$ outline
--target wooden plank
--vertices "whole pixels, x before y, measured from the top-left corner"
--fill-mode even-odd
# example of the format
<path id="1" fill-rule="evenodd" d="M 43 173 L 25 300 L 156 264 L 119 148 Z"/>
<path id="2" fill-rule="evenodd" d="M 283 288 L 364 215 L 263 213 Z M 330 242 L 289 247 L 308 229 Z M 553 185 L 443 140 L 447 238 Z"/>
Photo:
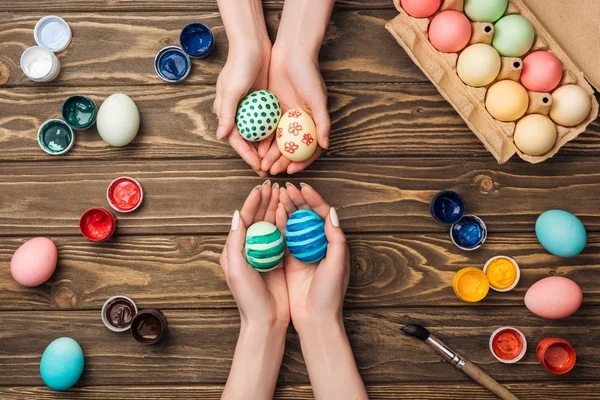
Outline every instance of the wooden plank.
<path id="1" fill-rule="evenodd" d="M 61 309 L 94 310 L 100 309 L 105 300 L 116 294 L 126 294 L 141 303 L 150 303 L 164 309 L 183 308 L 236 308 L 219 266 L 219 258 L 225 240 L 225 236 L 122 237 L 116 242 L 98 246 L 79 236 L 75 237 L 52 237 L 59 250 L 59 262 L 56 272 L 47 284 L 34 288 L 26 288 L 19 285 L 12 279 L 9 268 L 0 268 L 0 310 L 46 310 Z M 596 279 L 600 266 L 600 234 L 594 232 L 589 236 L 586 252 L 581 256 L 564 259 L 550 255 L 541 247 L 534 235 L 512 234 L 497 234 L 491 237 L 482 249 L 468 256 L 450 243 L 447 234 L 366 235 L 350 235 L 349 241 L 352 257 L 351 279 L 345 303 L 348 309 L 370 307 L 465 306 L 453 293 L 452 282 L 455 271 L 468 266 L 482 266 L 492 255 L 505 254 L 515 257 L 522 271 L 521 281 L 516 289 L 505 293 L 490 292 L 487 298 L 476 306 L 522 306 L 525 292 L 535 281 L 548 276 L 555 275 L 568 277 L 579 283 L 584 293 L 584 305 L 590 306 L 600 304 L 600 291 Z M 8 266 L 13 253 L 25 238 L 5 238 L 0 243 L 0 265 Z"/>
<path id="2" fill-rule="evenodd" d="M 0 161 L 48 160 L 53 159 L 41 150 L 37 142 L 37 130 L 46 119 L 61 118 L 61 105 L 68 96 L 82 93 L 90 96 L 99 104 L 112 93 L 123 92 L 131 96 L 140 110 L 142 123 L 139 134 L 133 143 L 123 148 L 110 147 L 98 136 L 96 128 L 76 132 L 75 148 L 64 157 L 73 160 L 157 159 L 178 158 L 224 159 L 238 157 L 226 142 L 215 140 L 217 120 L 212 111 L 214 88 L 204 86 L 182 87 L 172 86 L 103 87 L 85 88 L 13 88 L 0 90 L 0 107 L 5 113 L 0 120 L 0 138 L 3 144 Z M 458 115 L 431 85 L 405 85 L 387 84 L 375 86 L 362 84 L 342 84 L 329 86 L 330 110 L 332 122 L 331 146 L 322 158 L 364 157 L 437 156 L 449 154 L 492 157 Z M 592 124 L 587 132 L 561 150 L 558 157 L 577 155 L 600 156 L 600 120 Z"/>
<path id="3" fill-rule="evenodd" d="M 591 338 L 600 336 L 600 316 L 592 307 L 579 310 L 577 316 L 564 320 L 550 322 L 534 316 L 524 307 L 516 309 L 496 308 L 489 309 L 463 308 L 448 312 L 446 308 L 406 309 L 377 309 L 345 312 L 345 323 L 361 374 L 367 383 L 402 382 L 469 382 L 468 378 L 452 366 L 442 362 L 437 354 L 420 340 L 401 334 L 400 329 L 407 322 L 425 323 L 430 330 L 497 379 L 517 382 L 568 381 L 597 379 L 600 367 L 600 344 Z M 0 312 L 0 338 L 0 386 L 43 385 L 39 373 L 39 359 L 46 345 L 56 337 L 65 336 L 73 337 L 80 343 L 86 356 L 86 367 L 80 385 L 95 385 L 225 383 L 239 329 L 238 310 L 166 310 L 165 314 L 169 322 L 169 331 L 166 341 L 157 346 L 145 346 L 135 342 L 129 333 L 117 334 L 103 327 L 98 311 Z M 539 340 L 549 336 L 559 336 L 569 341 L 577 351 L 578 362 L 574 370 L 563 376 L 555 376 L 544 370 L 536 360 L 534 349 Z M 489 350 L 488 339 L 493 330 L 507 324 L 514 324 L 527 336 L 531 348 L 521 362 L 508 366 L 495 360 Z M 283 383 L 309 383 L 297 335 L 290 330 L 279 380 Z M 142 303 L 141 307 L 153 307 L 153 303 Z"/>
<path id="4" fill-rule="evenodd" d="M 176 86 L 199 84 L 214 84 L 226 59 L 228 44 L 218 12 L 214 12 L 184 13 L 74 13 L 62 14 L 73 30 L 73 39 L 68 49 L 60 53 L 61 71 L 59 78 L 50 83 L 43 84 L 32 82 L 25 77 L 19 66 L 20 57 L 24 49 L 35 44 L 32 33 L 35 24 L 45 13 L 3 13 L 0 18 L 0 62 L 6 65 L 11 76 L 5 86 L 98 86 L 162 84 L 166 86 L 173 85 L 162 81 L 156 74 L 153 66 L 155 56 L 161 48 L 170 45 L 178 45 L 180 29 L 190 22 L 201 21 L 210 26 L 215 33 L 216 48 L 208 59 L 194 60 L 191 74 L 184 82 Z M 386 21 L 397 15 L 397 11 L 391 10 L 341 11 L 333 13 L 321 52 L 321 68 L 326 82 L 429 82 L 384 28 Z M 266 17 L 270 35 L 274 40 L 281 12 L 268 11 Z"/>
<path id="5" fill-rule="evenodd" d="M 338 208 L 342 226 L 348 232 L 447 232 L 447 227 L 436 224 L 429 214 L 429 201 L 438 190 L 454 189 L 464 196 L 468 212 L 482 217 L 488 226 L 491 236 L 499 232 L 533 232 L 535 220 L 544 211 L 555 208 L 568 210 L 579 216 L 590 232 L 600 230 L 600 216 L 597 201 L 600 184 L 600 164 L 594 158 L 554 159 L 542 164 L 532 165 L 516 162 L 499 166 L 493 160 L 427 159 L 405 159 L 392 160 L 366 159 L 345 162 L 319 161 L 290 181 L 298 184 L 303 180 L 319 191 L 329 203 Z M 76 162 L 0 163 L 0 203 L 4 207 L 0 217 L 0 236 L 79 235 L 78 220 L 84 210 L 93 206 L 106 206 L 106 188 L 114 178 L 124 175 L 139 179 L 146 192 L 144 203 L 136 213 L 119 215 L 118 235 L 225 233 L 229 230 L 230 219 L 235 209 L 240 207 L 251 189 L 262 181 L 241 161 L 210 162 L 189 160 L 185 161 L 123 162 Z M 276 180 L 283 186 L 286 177 Z"/>
<path id="6" fill-rule="evenodd" d="M 146 400 L 162 400 L 166 398 L 216 400 L 220 400 L 224 385 L 166 385 L 136 386 L 77 386 L 62 395 L 71 399 L 101 400 L 117 398 L 124 400 L 139 400 L 141 392 Z M 390 399 L 433 400 L 439 399 L 450 400 L 479 399 L 477 400 L 498 399 L 491 393 L 475 383 L 429 383 L 423 384 L 391 383 L 385 384 L 366 385 L 369 396 L 372 400 Z M 523 399 L 558 400 L 596 400 L 600 387 L 600 383 L 582 382 L 541 383 L 528 382 L 505 384 L 514 394 Z M 55 400 L 57 394 L 46 387 L 34 386 L 20 386 L 16 387 L 0 387 L 0 396 L 6 400 L 20 400 L 24 398 L 34 398 L 40 400 Z M 278 385 L 274 398 L 280 400 L 309 400 L 314 398 L 311 385 Z"/>

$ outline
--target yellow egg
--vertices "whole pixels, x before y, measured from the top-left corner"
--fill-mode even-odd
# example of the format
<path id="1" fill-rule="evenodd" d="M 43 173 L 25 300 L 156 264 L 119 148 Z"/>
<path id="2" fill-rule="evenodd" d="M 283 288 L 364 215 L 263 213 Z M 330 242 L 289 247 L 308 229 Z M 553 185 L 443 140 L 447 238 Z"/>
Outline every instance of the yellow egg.
<path id="1" fill-rule="evenodd" d="M 283 113 L 283 115 L 278 125 L 276 132 L 276 141 L 279 149 L 285 158 L 292 161 L 299 162 L 305 161 L 313 155 L 317 146 L 316 127 L 311 117 L 305 111 L 298 109 L 292 109 Z"/>
<path id="2" fill-rule="evenodd" d="M 525 114 L 529 104 L 529 100 L 527 92 L 521 84 L 511 80 L 503 80 L 496 83 L 489 88 L 486 95 L 485 105 L 488 111 L 495 119 L 506 122 L 515 121 Z"/>
<path id="3" fill-rule="evenodd" d="M 519 150 L 526 154 L 534 156 L 542 155 L 548 152 L 555 144 L 557 136 L 556 128 L 553 122 L 546 116 L 539 114 L 530 114 L 521 119 L 517 124 L 514 135 L 514 141 Z"/>
<path id="4" fill-rule="evenodd" d="M 550 116 L 554 122 L 565 127 L 569 127 L 577 125 L 585 120 L 590 113 L 592 104 L 590 95 L 587 94 L 583 88 L 577 85 L 564 85 L 555 90 L 552 94 L 552 104 L 550 112 Z"/>
<path id="5" fill-rule="evenodd" d="M 469 86 L 480 87 L 488 85 L 497 77 L 501 67 L 501 59 L 499 54 L 492 46 L 481 43 L 470 45 L 460 54 L 457 63 L 457 73 L 462 81 Z"/>

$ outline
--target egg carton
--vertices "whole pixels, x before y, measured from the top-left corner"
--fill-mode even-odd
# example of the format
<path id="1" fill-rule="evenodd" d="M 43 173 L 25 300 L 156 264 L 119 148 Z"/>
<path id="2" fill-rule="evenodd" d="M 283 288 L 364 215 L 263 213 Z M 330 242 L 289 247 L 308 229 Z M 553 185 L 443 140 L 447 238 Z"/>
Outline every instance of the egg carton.
<path id="1" fill-rule="evenodd" d="M 497 81 L 507 79 L 519 82 L 523 65 L 522 58 L 502 57 L 501 69 L 497 78 L 485 87 L 472 87 L 464 84 L 457 74 L 456 67 L 459 53 L 443 53 L 434 48 L 428 38 L 429 23 L 434 16 L 427 18 L 415 18 L 408 15 L 402 8 L 399 0 L 393 1 L 400 14 L 386 24 L 386 28 L 436 87 L 442 96 L 450 103 L 488 150 L 500 164 L 506 163 L 516 152 L 523 160 L 532 163 L 543 162 L 556 154 L 562 146 L 574 139 L 598 116 L 598 103 L 593 95 L 594 89 L 586 80 L 583 73 L 568 56 L 527 7 L 522 0 L 510 0 L 505 14 L 520 14 L 531 22 L 536 34 L 536 39 L 528 54 L 535 51 L 544 50 L 552 52 L 561 60 L 563 67 L 563 77 L 559 86 L 567 84 L 578 84 L 592 97 L 592 111 L 584 121 L 574 127 L 566 127 L 555 124 L 557 132 L 557 139 L 553 147 L 545 154 L 538 156 L 524 154 L 515 145 L 513 139 L 516 123 L 498 121 L 489 114 L 485 106 L 486 90 Z M 548 115 L 552 104 L 551 93 L 528 92 L 530 102 L 526 115 L 534 113 Z M 477 43 L 491 44 L 494 31 L 494 23 L 472 22 L 472 34 L 469 45 Z M 438 12 L 449 10 L 463 11 L 463 0 L 445 0 Z"/>

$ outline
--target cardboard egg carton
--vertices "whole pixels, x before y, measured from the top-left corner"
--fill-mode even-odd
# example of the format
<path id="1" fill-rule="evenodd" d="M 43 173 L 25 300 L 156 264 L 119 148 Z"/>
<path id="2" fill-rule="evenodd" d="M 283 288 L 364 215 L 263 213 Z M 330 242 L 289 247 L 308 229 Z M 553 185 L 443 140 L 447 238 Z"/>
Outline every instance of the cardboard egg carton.
<path id="1" fill-rule="evenodd" d="M 533 156 L 522 153 L 515 145 L 513 139 L 516 122 L 504 122 L 494 119 L 488 112 L 485 106 L 485 98 L 488 87 L 500 80 L 509 79 L 519 82 L 522 68 L 522 58 L 501 57 L 502 63 L 500 72 L 496 80 L 486 87 L 477 88 L 465 85 L 456 73 L 457 53 L 442 53 L 435 49 L 428 40 L 428 29 L 431 18 L 415 18 L 408 15 L 402 8 L 399 0 L 393 1 L 400 14 L 386 24 L 386 28 L 436 87 L 441 94 L 456 110 L 475 134 L 501 165 L 516 153 L 524 160 L 531 163 L 542 162 L 555 155 L 561 147 L 578 136 L 598 115 L 598 103 L 593 95 L 594 90 L 586 80 L 583 73 L 569 57 L 521 0 L 509 0 L 509 5 L 505 14 L 520 14 L 530 21 L 536 33 L 536 37 L 533 47 L 525 56 L 533 51 L 547 50 L 553 53 L 561 60 L 563 67 L 563 77 L 559 86 L 566 84 L 578 84 L 592 97 L 592 110 L 586 119 L 578 125 L 571 127 L 565 127 L 555 124 L 557 131 L 557 139 L 552 149 L 542 156 Z M 528 92 L 530 101 L 526 115 L 534 113 L 548 115 L 552 102 L 551 93 Z M 472 38 L 469 44 L 480 43 L 491 44 L 494 28 L 492 23 L 472 22 Z M 444 0 L 439 12 L 450 9 L 463 12 L 463 0 Z"/>

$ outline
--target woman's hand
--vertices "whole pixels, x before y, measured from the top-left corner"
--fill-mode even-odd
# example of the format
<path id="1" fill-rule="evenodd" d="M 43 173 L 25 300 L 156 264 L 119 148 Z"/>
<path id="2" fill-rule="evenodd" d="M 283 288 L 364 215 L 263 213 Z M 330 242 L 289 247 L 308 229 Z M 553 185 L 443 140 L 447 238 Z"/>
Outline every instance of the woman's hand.
<path id="1" fill-rule="evenodd" d="M 234 0 L 218 0 L 219 8 L 226 31 L 229 43 L 229 48 L 227 60 L 217 80 L 216 96 L 213 107 L 219 121 L 216 136 L 218 140 L 226 137 L 232 148 L 261 176 L 267 175 L 261 169 L 261 159 L 258 154 L 256 143 L 245 141 L 239 133 L 235 124 L 235 118 L 240 100 L 251 91 L 267 88 L 269 67 L 271 55 L 271 44 L 266 31 L 261 0 L 255 0 L 238 2 Z"/>
<path id="2" fill-rule="evenodd" d="M 286 331 L 290 320 L 288 293 L 283 266 L 279 265 L 276 269 L 269 272 L 260 273 L 247 263 L 244 252 L 246 228 L 259 220 L 274 223 L 280 192 L 277 183 L 272 188 L 268 180 L 263 185 L 255 187 L 246 200 L 241 210 L 234 213 L 230 232 L 220 262 L 228 285 L 239 309 L 241 321 L 240 333 L 233 360 L 231 369 L 222 398 L 227 399 L 241 399 L 250 397 L 256 399 L 270 399 L 273 395 L 284 351 Z"/>

